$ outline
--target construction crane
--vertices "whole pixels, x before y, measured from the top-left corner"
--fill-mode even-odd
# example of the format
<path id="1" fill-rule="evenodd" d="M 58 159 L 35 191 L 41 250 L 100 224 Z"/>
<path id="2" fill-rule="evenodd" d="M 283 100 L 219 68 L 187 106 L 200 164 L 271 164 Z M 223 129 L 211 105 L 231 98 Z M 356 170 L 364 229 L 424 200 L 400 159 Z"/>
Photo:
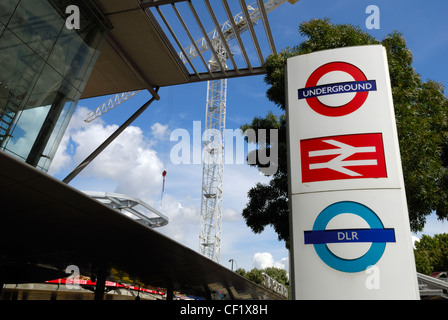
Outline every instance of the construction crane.
<path id="1" fill-rule="evenodd" d="M 214 261 L 220 263 L 220 256 L 222 228 L 223 176 L 224 154 L 224 141 L 226 110 L 227 79 L 209 80 L 207 86 L 206 118 L 203 157 L 202 186 L 199 247 L 200 253 Z M 209 62 L 210 71 L 219 71 L 221 67 L 226 68 L 226 62 L 232 53 L 228 51 L 229 46 L 227 42 L 236 37 L 234 30 L 241 33 L 249 29 L 246 15 L 254 25 L 262 16 L 262 12 L 257 5 L 260 1 L 247 6 L 244 11 L 233 17 L 233 23 L 236 28 L 232 28 L 232 22 L 228 21 L 221 25 L 220 31 L 214 30 L 208 34 L 211 43 L 218 56 L 213 55 Z M 184 50 L 191 60 L 200 54 L 210 48 L 205 38 L 201 38 Z M 264 3 L 266 13 L 270 12 L 288 0 L 269 0 Z M 181 54 L 184 63 L 188 60 Z M 293 4 L 298 0 L 289 0 Z"/>
<path id="2" fill-rule="evenodd" d="M 199 248 L 201 254 L 219 263 L 220 259 L 222 210 L 224 147 L 224 139 L 226 111 L 227 79 L 220 79 L 207 81 L 206 120 L 204 142 L 201 196 L 201 206 Z M 234 16 L 232 21 L 227 21 L 220 25 L 219 30 L 215 29 L 207 34 L 208 40 L 204 36 L 178 54 L 184 64 L 210 49 L 210 43 L 217 54 L 212 56 L 208 63 L 209 68 L 211 72 L 219 71 L 226 68 L 226 61 L 233 58 L 229 48 L 229 41 L 235 38 L 239 39 L 239 35 L 247 30 L 252 31 L 246 17 L 251 21 L 252 25 L 257 23 L 266 14 L 288 1 L 293 4 L 299 0 L 269 0 L 263 3 L 259 0 L 243 8 L 243 11 Z M 89 122 L 105 113 L 138 92 L 127 92 L 118 94 L 89 114 L 84 121 Z M 259 4 L 263 4 L 265 10 L 260 10 Z M 209 2 L 205 0 L 207 7 L 211 10 Z M 223 4 L 229 9 L 227 2 L 223 0 Z"/>
<path id="3" fill-rule="evenodd" d="M 204 37 L 184 49 L 184 51 L 190 60 L 209 49 L 208 43 Z M 244 12 L 241 12 L 233 17 L 233 22 L 239 35 L 249 29 L 249 25 L 245 17 Z M 232 28 L 232 21 L 227 21 L 222 24 L 220 29 L 227 43 L 228 42 L 238 36 L 237 35 Z M 262 12 L 258 7 L 258 1 L 247 6 L 247 10 L 249 14 L 252 24 L 256 24 L 258 20 L 262 18 Z M 267 0 L 264 4 L 266 14 L 272 11 L 281 5 L 286 2 L 293 4 L 300 0 Z M 208 39 L 220 39 L 219 30 L 214 29 L 214 30 L 208 33 Z M 179 55 L 183 62 L 187 64 L 187 59 L 181 51 Z M 195 49 L 198 48 L 199 52 Z"/>
<path id="4" fill-rule="evenodd" d="M 95 111 L 89 112 L 84 120 L 86 122 L 90 122 L 104 114 L 117 106 L 123 102 L 129 99 L 141 91 L 142 90 L 137 90 L 139 91 L 131 91 L 120 93 L 118 93 L 95 109 Z"/>

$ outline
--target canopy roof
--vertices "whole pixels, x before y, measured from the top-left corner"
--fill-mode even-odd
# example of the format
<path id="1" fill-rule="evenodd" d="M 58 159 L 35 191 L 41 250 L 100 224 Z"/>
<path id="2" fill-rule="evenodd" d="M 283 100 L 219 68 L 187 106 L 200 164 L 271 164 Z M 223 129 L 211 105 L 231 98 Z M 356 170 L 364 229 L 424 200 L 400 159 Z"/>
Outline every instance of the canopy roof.
<path id="1" fill-rule="evenodd" d="M 3 283 L 21 283 L 38 282 L 56 279 L 63 276 L 67 266 L 76 265 L 85 276 L 95 273 L 100 266 L 105 266 L 125 272 L 129 277 L 153 286 L 164 288 L 170 287 L 185 293 L 206 296 L 207 292 L 220 291 L 235 299 L 281 299 L 278 295 L 251 282 L 219 264 L 176 242 L 153 229 L 60 181 L 5 153 L 0 150 L 0 191 L 2 195 L 2 207 L 0 213 L 0 218 L 2 229 L 0 233 L 0 273 Z M 111 278 L 112 282 L 120 280 Z"/>
<path id="2" fill-rule="evenodd" d="M 248 6 L 244 1 L 210 1 L 198 2 L 182 0 L 148 0 L 144 1 L 132 0 L 95 0 L 96 5 L 113 26 L 109 33 L 81 98 L 87 98 L 115 93 L 145 89 L 152 91 L 154 87 L 160 87 L 216 79 L 264 74 L 263 59 L 276 51 L 266 13 L 287 0 L 269 0 L 267 6 L 260 0 Z M 222 43 L 226 52 L 232 52 L 228 57 L 229 65 L 214 70 L 208 66 L 210 58 L 217 57 L 217 52 L 211 43 L 218 39 L 226 39 Z M 263 27 L 255 25 L 261 20 Z"/>

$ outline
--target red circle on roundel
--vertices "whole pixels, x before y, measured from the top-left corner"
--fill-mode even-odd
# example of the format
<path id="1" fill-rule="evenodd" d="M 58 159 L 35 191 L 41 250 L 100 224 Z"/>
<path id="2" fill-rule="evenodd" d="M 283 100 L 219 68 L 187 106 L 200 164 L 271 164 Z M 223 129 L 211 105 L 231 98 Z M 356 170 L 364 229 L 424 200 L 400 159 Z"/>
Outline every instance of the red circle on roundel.
<path id="1" fill-rule="evenodd" d="M 316 112 L 322 115 L 334 117 L 347 115 L 355 111 L 363 105 L 366 100 L 368 95 L 368 90 L 363 92 L 357 92 L 353 99 L 349 102 L 347 104 L 335 107 L 326 105 L 319 101 L 317 97 L 307 98 L 306 100 L 309 106 Z M 326 74 L 333 71 L 340 71 L 348 73 L 353 77 L 355 81 L 366 81 L 367 79 L 363 72 L 360 69 L 353 65 L 345 62 L 332 62 L 321 66 L 312 73 L 308 79 L 305 86 L 306 88 L 317 86 L 318 81 Z"/>

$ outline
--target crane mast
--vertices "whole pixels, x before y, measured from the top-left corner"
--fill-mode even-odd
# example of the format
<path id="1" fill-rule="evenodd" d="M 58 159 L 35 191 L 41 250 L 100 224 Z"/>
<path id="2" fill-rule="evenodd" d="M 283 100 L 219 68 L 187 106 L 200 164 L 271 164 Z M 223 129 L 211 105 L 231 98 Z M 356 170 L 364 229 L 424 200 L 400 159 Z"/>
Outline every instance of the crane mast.
<path id="1" fill-rule="evenodd" d="M 207 86 L 206 117 L 203 157 L 202 188 L 200 222 L 199 249 L 200 253 L 219 263 L 220 257 L 222 226 L 222 220 L 224 149 L 224 142 L 226 107 L 227 79 L 208 81 Z M 231 53 L 226 51 L 223 41 L 229 41 L 235 37 L 234 28 L 230 28 L 232 24 L 228 21 L 221 25 L 221 33 L 225 36 L 222 40 L 216 29 L 208 34 L 220 62 L 218 63 L 213 55 L 209 63 L 209 68 L 213 71 L 219 71 L 221 65 L 225 67 L 227 58 Z M 190 59 L 199 55 L 195 48 L 202 52 L 208 49 L 207 41 L 203 38 L 184 50 Z M 247 6 L 250 21 L 255 24 L 263 15 L 258 7 L 258 2 Z M 233 17 L 238 33 L 242 33 L 248 29 L 248 24 L 242 12 Z M 267 0 L 264 5 L 267 14 L 288 0 Z M 180 53 L 181 59 L 186 62 L 186 58 Z M 289 0 L 293 4 L 298 0 Z"/>
<path id="2" fill-rule="evenodd" d="M 226 107 L 227 79 L 207 81 L 206 120 L 203 155 L 202 188 L 199 245 L 200 253 L 219 263 L 220 258 L 221 238 L 222 204 L 223 199 L 222 195 L 223 191 L 224 140 Z M 212 71 L 216 71 L 220 69 L 219 65 L 225 66 L 227 58 L 227 53 L 222 43 L 219 38 L 213 38 L 212 43 L 221 63 L 217 63 L 214 57 L 209 61 L 209 67 Z"/>

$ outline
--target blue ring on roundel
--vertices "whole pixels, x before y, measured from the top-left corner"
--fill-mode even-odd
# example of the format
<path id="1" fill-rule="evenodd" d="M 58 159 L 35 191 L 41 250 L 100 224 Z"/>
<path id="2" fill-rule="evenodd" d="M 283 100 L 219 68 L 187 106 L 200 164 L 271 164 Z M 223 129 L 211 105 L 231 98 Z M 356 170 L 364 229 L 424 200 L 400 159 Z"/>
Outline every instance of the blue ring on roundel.
<path id="1" fill-rule="evenodd" d="M 354 259 L 344 259 L 337 256 L 328 249 L 327 244 L 313 244 L 315 250 L 319 257 L 330 267 L 342 272 L 353 273 L 366 270 L 370 266 L 374 265 L 379 261 L 383 254 L 386 246 L 386 242 L 373 242 L 369 250 L 361 257 Z M 381 221 L 373 211 L 367 207 L 359 203 L 348 201 L 342 201 L 329 206 L 322 211 L 317 218 L 313 226 L 313 231 L 317 231 L 324 230 L 331 219 L 342 213 L 349 213 L 357 215 L 367 222 L 371 229 L 385 229 Z"/>

